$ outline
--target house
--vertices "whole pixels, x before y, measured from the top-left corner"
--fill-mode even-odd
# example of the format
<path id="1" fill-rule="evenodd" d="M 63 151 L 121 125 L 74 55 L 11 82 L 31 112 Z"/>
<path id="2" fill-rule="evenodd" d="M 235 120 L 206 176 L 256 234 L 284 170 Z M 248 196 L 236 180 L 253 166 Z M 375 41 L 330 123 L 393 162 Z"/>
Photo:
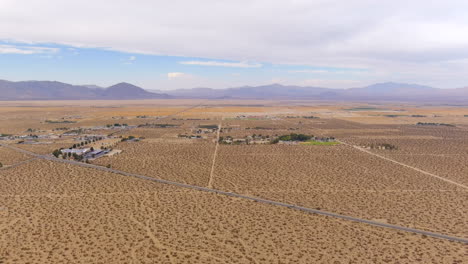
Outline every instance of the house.
<path id="1" fill-rule="evenodd" d="M 64 154 L 68 154 L 68 153 L 80 155 L 83 155 L 89 152 L 90 150 L 89 148 L 85 148 L 83 149 L 63 149 L 60 151 Z"/>
<path id="2" fill-rule="evenodd" d="M 252 140 L 251 139 L 250 144 L 269 144 L 272 142 L 268 139 L 254 139 L 256 140 Z"/>
<path id="3" fill-rule="evenodd" d="M 100 150 L 89 151 L 91 152 L 86 153 L 85 158 L 88 159 L 96 159 L 101 157 L 105 155 L 111 151 L 107 150 L 104 150 L 98 149 Z"/>

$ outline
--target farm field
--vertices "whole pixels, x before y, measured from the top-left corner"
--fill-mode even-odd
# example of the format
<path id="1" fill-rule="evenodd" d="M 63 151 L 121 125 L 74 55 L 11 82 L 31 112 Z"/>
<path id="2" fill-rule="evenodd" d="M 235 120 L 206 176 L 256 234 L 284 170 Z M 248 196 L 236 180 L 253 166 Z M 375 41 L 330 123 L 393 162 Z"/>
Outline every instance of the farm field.
<path id="1" fill-rule="evenodd" d="M 468 117 L 468 107 L 441 107 L 395 104 L 366 105 L 349 103 L 345 105 L 310 101 L 164 100 L 113 101 L 0 102 L 0 161 L 4 166 L 0 171 L 0 263 L 351 263 L 463 263 L 468 261 L 465 243 L 306 212 L 266 203 L 250 201 L 241 196 L 260 198 L 381 223 L 386 223 L 463 239 L 468 239 Z M 107 148 L 115 155 L 104 155 L 90 161 L 63 154 L 59 150 L 78 150 L 92 147 L 96 150 Z M 258 138 L 272 139 L 291 134 L 316 137 L 303 142 L 256 143 Z M 151 181 L 152 178 L 228 192 L 219 194 Z M 230 137 L 244 143 L 224 144 L 220 139 Z M 139 178 L 118 174 L 112 169 L 148 177 Z M 101 170 L 80 165 L 100 165 Z M 96 136 L 105 138 L 95 141 Z"/>

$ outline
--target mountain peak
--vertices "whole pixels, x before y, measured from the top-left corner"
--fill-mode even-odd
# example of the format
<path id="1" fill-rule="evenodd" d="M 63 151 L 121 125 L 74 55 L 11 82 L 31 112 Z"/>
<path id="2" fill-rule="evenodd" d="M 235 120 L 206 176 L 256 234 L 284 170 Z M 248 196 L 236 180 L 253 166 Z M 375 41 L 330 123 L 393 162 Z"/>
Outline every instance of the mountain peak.
<path id="1" fill-rule="evenodd" d="M 142 99 L 149 98 L 167 98 L 168 96 L 164 94 L 151 93 L 147 91 L 142 88 L 132 84 L 124 82 L 122 82 L 111 86 L 107 88 L 103 91 L 103 95 L 107 97 L 111 97 L 127 99 L 134 99 L 138 98 Z"/>
<path id="2" fill-rule="evenodd" d="M 144 90 L 142 88 L 132 84 L 125 82 L 122 82 L 118 83 L 107 88 L 107 89 L 124 88 L 131 88 L 136 89 L 134 88 L 140 89 Z"/>
<path id="3" fill-rule="evenodd" d="M 3 100 L 80 100 L 84 99 L 88 100 L 97 99 L 111 99 L 115 100 L 128 99 L 147 99 L 168 98 L 170 97 L 166 94 L 151 93 L 137 86 L 127 83 L 119 83 L 105 89 L 98 89 L 98 86 L 86 85 L 73 85 L 56 81 L 24 81 L 18 82 L 0 81 L 0 99 Z"/>

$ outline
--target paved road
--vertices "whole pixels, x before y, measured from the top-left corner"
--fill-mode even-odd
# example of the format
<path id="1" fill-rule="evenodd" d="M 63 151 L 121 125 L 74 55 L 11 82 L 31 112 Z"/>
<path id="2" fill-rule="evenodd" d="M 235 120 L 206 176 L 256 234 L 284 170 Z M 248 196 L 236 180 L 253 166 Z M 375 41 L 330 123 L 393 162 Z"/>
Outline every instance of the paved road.
<path id="1" fill-rule="evenodd" d="M 309 213 L 327 216 L 371 225 L 381 227 L 402 231 L 409 232 L 452 241 L 468 244 L 468 239 L 457 237 L 406 227 L 383 223 L 370 220 L 353 217 L 315 209 L 308 208 L 280 202 L 229 192 L 214 189 L 210 188 L 176 182 L 160 179 L 153 178 L 146 176 L 122 171 L 95 165 L 72 161 L 73 160 L 65 160 L 56 158 L 52 156 L 41 155 L 31 152 L 9 145 L 0 144 L 0 146 L 6 147 L 35 157 L 41 159 L 52 161 L 65 163 L 78 166 L 85 167 L 118 174 L 126 176 L 133 177 L 169 185 L 195 190 L 219 194 L 222 195 L 239 198 L 267 204 L 289 208 Z"/>
<path id="2" fill-rule="evenodd" d="M 397 161 L 378 154 L 372 152 L 363 148 L 353 145 L 347 143 L 342 141 L 338 141 L 341 143 L 352 147 L 358 150 L 374 156 L 394 163 L 414 170 L 429 176 L 434 177 L 438 179 L 458 186 L 464 188 L 468 190 L 468 186 L 461 184 L 451 180 L 445 178 L 420 169 L 403 163 Z"/>

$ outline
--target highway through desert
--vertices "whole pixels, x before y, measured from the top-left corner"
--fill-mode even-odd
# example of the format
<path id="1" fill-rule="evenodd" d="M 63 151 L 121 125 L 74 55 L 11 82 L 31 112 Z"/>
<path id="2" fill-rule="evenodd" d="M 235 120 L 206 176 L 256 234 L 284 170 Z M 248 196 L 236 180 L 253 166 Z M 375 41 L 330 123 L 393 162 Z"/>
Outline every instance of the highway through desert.
<path id="1" fill-rule="evenodd" d="M 468 238 L 463 238 L 432 232 L 390 224 L 344 215 L 334 213 L 310 208 L 303 207 L 285 203 L 255 197 L 247 196 L 240 194 L 204 187 L 177 182 L 154 178 L 138 174 L 131 173 L 110 168 L 69 160 L 59 159 L 52 156 L 42 155 L 28 151 L 6 144 L 0 144 L 0 146 L 7 148 L 41 159 L 55 162 L 59 162 L 109 172 L 130 177 L 134 177 L 146 180 L 194 190 L 213 193 L 252 201 L 267 204 L 284 207 L 309 213 L 331 217 L 367 224 L 375 226 L 424 235 L 436 238 L 449 240 L 468 244 Z"/>

